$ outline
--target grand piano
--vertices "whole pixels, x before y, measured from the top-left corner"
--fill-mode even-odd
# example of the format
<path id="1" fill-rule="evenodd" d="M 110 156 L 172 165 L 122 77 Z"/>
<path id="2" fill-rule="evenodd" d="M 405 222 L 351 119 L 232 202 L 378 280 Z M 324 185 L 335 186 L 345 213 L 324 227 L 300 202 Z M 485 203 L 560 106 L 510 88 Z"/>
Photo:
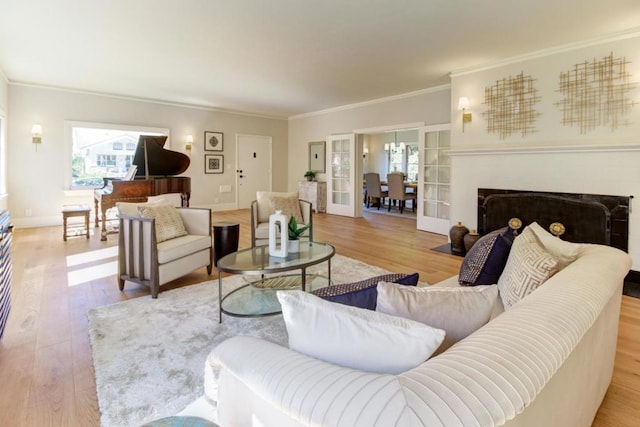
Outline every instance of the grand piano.
<path id="1" fill-rule="evenodd" d="M 106 215 L 107 210 L 114 207 L 117 202 L 130 202 L 135 203 L 146 202 L 149 196 L 172 193 L 181 193 L 182 207 L 188 207 L 191 189 L 191 177 L 174 176 L 184 172 L 190 164 L 190 158 L 185 154 L 169 150 L 164 148 L 167 137 L 163 136 L 140 135 L 134 156 L 132 164 L 138 166 L 133 180 L 121 180 L 103 177 L 104 185 L 94 191 L 95 213 L 95 228 L 99 227 L 99 219 L 102 219 L 101 241 L 107 240 Z"/>

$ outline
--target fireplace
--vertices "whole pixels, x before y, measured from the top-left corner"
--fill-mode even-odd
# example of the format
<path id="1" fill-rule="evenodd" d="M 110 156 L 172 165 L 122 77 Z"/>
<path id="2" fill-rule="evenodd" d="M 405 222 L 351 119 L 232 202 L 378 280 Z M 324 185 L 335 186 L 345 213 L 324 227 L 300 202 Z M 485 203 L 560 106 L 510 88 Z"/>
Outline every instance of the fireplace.
<path id="1" fill-rule="evenodd" d="M 561 223 L 565 229 L 561 239 L 578 243 L 593 243 L 613 246 L 626 252 L 628 251 L 629 211 L 631 196 L 619 196 L 513 190 L 491 189 L 482 188 L 478 190 L 477 209 L 478 232 L 482 235 L 499 228 L 506 226 L 511 218 L 519 218 L 524 226 L 535 221 L 548 230 L 551 223 Z"/>

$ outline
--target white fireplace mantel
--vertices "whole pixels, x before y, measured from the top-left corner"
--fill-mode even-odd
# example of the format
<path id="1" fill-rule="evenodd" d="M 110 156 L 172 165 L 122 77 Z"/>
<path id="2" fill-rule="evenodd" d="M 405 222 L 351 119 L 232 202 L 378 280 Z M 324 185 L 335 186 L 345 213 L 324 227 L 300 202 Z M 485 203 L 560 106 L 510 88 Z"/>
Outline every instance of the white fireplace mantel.
<path id="1" fill-rule="evenodd" d="M 477 147 L 467 146 L 454 148 L 446 152 L 451 156 L 473 156 L 492 155 L 533 154 L 575 153 L 591 153 L 598 152 L 602 153 L 623 152 L 636 152 L 640 151 L 640 142 L 634 143 L 601 144 L 575 145 L 568 144 L 562 145 L 550 145 L 522 146 L 507 146 L 503 145 L 497 146 L 487 146 Z"/>

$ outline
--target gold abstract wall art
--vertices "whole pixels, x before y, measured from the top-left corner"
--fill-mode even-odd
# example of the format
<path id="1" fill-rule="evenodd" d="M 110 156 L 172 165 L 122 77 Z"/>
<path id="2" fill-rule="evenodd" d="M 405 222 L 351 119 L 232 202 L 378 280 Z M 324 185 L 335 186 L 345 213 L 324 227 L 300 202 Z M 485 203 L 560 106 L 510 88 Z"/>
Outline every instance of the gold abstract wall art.
<path id="1" fill-rule="evenodd" d="M 522 137 L 537 132 L 535 125 L 537 118 L 540 114 L 534 107 L 541 100 L 534 84 L 535 80 L 530 76 L 526 76 L 522 72 L 514 77 L 510 77 L 497 80 L 494 85 L 485 88 L 485 97 L 484 104 L 488 105 L 488 110 L 483 113 L 487 120 L 487 132 L 492 133 L 498 133 L 501 140 L 515 133 L 520 133 Z"/>
<path id="2" fill-rule="evenodd" d="M 630 82 L 631 76 L 626 67 L 629 62 L 624 58 L 614 58 L 613 52 L 601 59 L 594 58 L 591 62 L 586 61 L 574 65 L 572 69 L 566 72 L 561 72 L 558 91 L 563 95 L 563 99 L 555 104 L 560 109 L 562 116 L 561 123 L 565 126 L 578 126 L 582 135 L 598 127 L 610 127 L 612 132 L 621 126 L 626 126 L 630 124 L 626 117 L 635 103 L 627 96 L 636 85 Z"/>

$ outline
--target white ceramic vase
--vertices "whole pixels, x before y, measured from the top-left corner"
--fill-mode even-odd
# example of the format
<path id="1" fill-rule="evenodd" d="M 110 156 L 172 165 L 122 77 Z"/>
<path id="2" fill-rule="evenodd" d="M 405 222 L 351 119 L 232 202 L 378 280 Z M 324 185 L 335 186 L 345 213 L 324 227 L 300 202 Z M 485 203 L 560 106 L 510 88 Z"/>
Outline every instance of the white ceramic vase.
<path id="1" fill-rule="evenodd" d="M 269 217 L 269 255 L 276 257 L 286 257 L 288 253 L 288 235 L 287 231 L 288 229 L 287 216 L 278 210 Z M 280 230 L 280 235 L 278 240 L 278 226 Z"/>

